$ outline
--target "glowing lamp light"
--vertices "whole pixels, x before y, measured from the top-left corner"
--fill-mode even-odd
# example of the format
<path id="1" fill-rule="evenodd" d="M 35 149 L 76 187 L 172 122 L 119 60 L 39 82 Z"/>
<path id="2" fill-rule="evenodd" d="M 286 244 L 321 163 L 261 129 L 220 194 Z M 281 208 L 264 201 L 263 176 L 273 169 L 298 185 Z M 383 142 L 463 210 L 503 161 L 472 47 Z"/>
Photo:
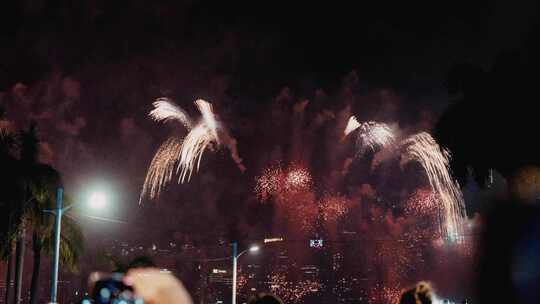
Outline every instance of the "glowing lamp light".
<path id="1" fill-rule="evenodd" d="M 260 247 L 258 246 L 253 246 L 249 248 L 249 251 L 252 252 L 256 252 L 260 250 Z"/>
<path id="2" fill-rule="evenodd" d="M 105 194 L 101 192 L 93 192 L 89 197 L 88 202 L 90 207 L 94 209 L 103 209 L 105 206 L 107 202 L 107 198 Z"/>

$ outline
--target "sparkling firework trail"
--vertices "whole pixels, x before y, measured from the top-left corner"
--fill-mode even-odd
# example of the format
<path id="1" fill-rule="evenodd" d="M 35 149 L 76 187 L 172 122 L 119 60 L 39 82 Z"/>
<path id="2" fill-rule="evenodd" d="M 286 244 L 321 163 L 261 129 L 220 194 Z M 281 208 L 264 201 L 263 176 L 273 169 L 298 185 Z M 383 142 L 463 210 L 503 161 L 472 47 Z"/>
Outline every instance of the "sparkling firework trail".
<path id="1" fill-rule="evenodd" d="M 144 182 L 141 194 L 141 198 L 147 194 L 152 198 L 159 196 L 160 191 L 164 185 L 171 181 L 174 171 L 174 166 L 178 163 L 180 154 L 179 152 L 182 145 L 182 139 L 175 137 L 169 137 L 159 148 L 152 160 Z"/>
<path id="2" fill-rule="evenodd" d="M 355 116 L 351 116 L 348 121 L 347 125 L 344 131 L 344 135 L 347 136 L 352 132 L 361 126 Z"/>
<path id="3" fill-rule="evenodd" d="M 388 145 L 393 143 L 395 139 L 395 136 L 391 128 L 387 125 L 383 123 L 379 123 L 371 121 L 370 122 L 362 123 L 359 128 L 359 131 L 357 139 L 357 144 L 358 150 L 360 155 L 364 153 L 369 150 L 373 152 Z"/>
<path id="4" fill-rule="evenodd" d="M 211 104 L 201 99 L 199 99 L 194 102 L 201 113 L 204 124 L 208 131 L 212 136 L 215 141 L 219 144 L 218 131 L 218 123 L 214 114 L 213 109 Z"/>
<path id="5" fill-rule="evenodd" d="M 442 233 L 452 240 L 460 241 L 463 234 L 463 221 L 465 217 L 465 210 L 463 196 L 456 181 L 451 178 L 449 171 L 449 160 L 450 156 L 448 151 L 443 151 L 432 137 L 427 132 L 423 132 L 410 137 L 403 142 L 405 149 L 405 154 L 402 160 L 402 164 L 412 161 L 416 161 L 420 163 L 425 171 L 432 189 L 439 195 L 442 203 L 443 210 L 442 214 L 443 222 Z"/>
<path id="6" fill-rule="evenodd" d="M 216 146 L 220 147 L 220 139 L 218 134 L 223 134 L 225 139 L 225 144 L 231 152 L 231 156 L 237 164 L 240 170 L 245 170 L 241 160 L 236 149 L 236 140 L 229 135 L 226 129 L 222 128 L 213 111 L 211 104 L 201 99 L 196 100 L 195 104 L 200 112 L 202 117 L 195 125 L 185 111 L 174 104 L 167 98 L 160 98 L 153 103 L 154 109 L 148 114 L 152 119 L 159 122 L 164 122 L 177 121 L 184 125 L 189 132 L 184 139 L 174 136 L 170 138 L 160 146 L 151 163 L 142 189 L 140 201 L 148 193 L 152 199 L 158 196 L 164 185 L 171 181 L 174 171 L 174 167 L 176 164 L 176 173 L 179 174 L 178 183 L 183 183 L 190 180 L 193 171 L 199 171 L 200 163 L 204 151 L 215 143 Z"/>
<path id="7" fill-rule="evenodd" d="M 356 141 L 356 145 L 358 150 L 358 154 L 362 155 L 368 151 L 376 152 L 378 150 L 394 142 L 395 140 L 395 136 L 393 131 L 387 124 L 371 121 L 360 124 L 355 116 L 351 116 L 344 131 L 345 136 L 358 129 L 359 129 Z"/>
<path id="8" fill-rule="evenodd" d="M 190 130 L 193 124 L 191 120 L 185 111 L 173 103 L 167 98 L 159 98 L 153 103 L 154 109 L 148 114 L 152 119 L 158 122 L 169 122 L 174 120 L 178 121 L 186 127 L 186 129 Z"/>
<path id="9" fill-rule="evenodd" d="M 185 138 L 180 151 L 180 160 L 177 171 L 180 170 L 179 183 L 184 183 L 185 180 L 189 181 L 194 169 L 199 170 L 200 162 L 205 149 L 209 146 L 214 139 L 209 129 L 203 121 L 201 121 L 191 130 Z"/>

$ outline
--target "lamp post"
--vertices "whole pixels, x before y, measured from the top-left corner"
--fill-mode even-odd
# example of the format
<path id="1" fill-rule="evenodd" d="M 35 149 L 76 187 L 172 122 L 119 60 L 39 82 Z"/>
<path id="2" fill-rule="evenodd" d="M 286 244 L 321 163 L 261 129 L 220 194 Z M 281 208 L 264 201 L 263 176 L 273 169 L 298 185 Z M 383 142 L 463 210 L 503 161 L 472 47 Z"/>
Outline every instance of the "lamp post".
<path id="1" fill-rule="evenodd" d="M 53 266 L 52 276 L 51 297 L 51 303 L 57 303 L 57 287 L 58 279 L 59 259 L 60 243 L 61 225 L 61 221 L 62 213 L 68 210 L 71 206 L 63 208 L 63 188 L 57 188 L 56 203 L 56 207 L 52 212 L 55 216 L 55 236 L 54 243 Z"/>
<path id="2" fill-rule="evenodd" d="M 61 235 L 61 225 L 62 215 L 73 207 L 74 205 L 63 206 L 63 194 L 64 190 L 62 187 L 58 187 L 56 195 L 56 205 L 54 209 L 50 210 L 45 210 L 45 212 L 51 213 L 55 215 L 55 234 L 54 241 L 53 264 L 52 278 L 51 289 L 51 299 L 50 303 L 57 303 L 58 272 L 59 272 L 60 245 Z M 100 192 L 98 192 L 91 195 L 89 201 L 91 207 L 96 209 L 101 208 L 106 204 L 106 199 L 105 195 Z"/>
<path id="3" fill-rule="evenodd" d="M 249 248 L 239 253 L 238 252 L 238 244 L 236 241 L 232 243 L 233 271 L 232 292 L 232 304 L 236 304 L 236 300 L 237 274 L 237 261 L 240 256 L 247 252 L 256 252 L 260 250 L 260 247 L 256 245 L 252 246 Z"/>
<path id="4" fill-rule="evenodd" d="M 237 284 L 237 264 L 238 258 L 242 255 L 247 252 L 255 252 L 259 251 L 261 247 L 257 245 L 254 245 L 243 251 L 238 254 L 238 242 L 234 241 L 232 244 L 233 272 L 232 289 L 232 304 L 236 304 Z M 263 244 L 278 242 L 282 242 L 284 239 L 281 237 L 277 237 L 273 238 L 267 238 L 263 240 Z"/>

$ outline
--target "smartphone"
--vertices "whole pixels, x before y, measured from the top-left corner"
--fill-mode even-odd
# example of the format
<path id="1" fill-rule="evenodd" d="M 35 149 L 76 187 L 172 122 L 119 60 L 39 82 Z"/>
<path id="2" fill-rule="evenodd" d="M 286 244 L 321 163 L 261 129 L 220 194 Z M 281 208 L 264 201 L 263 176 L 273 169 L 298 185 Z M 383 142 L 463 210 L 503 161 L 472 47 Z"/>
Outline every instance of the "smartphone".
<path id="1" fill-rule="evenodd" d="M 132 287 L 124 284 L 123 281 L 124 273 L 117 273 L 105 274 L 102 273 L 98 274 L 94 274 L 90 281 L 92 286 L 91 291 L 91 298 L 82 299 L 81 304 L 145 304 L 142 298 L 136 296 Z"/>

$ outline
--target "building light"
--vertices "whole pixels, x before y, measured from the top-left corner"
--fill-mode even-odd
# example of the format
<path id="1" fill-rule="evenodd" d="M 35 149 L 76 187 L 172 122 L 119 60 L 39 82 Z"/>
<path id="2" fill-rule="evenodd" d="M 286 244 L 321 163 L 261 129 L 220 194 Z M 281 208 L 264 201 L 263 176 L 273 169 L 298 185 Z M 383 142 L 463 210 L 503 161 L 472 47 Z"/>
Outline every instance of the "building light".
<path id="1" fill-rule="evenodd" d="M 323 240 L 321 239 L 311 239 L 309 243 L 309 246 L 312 248 L 322 248 L 323 246 Z"/>
<path id="2" fill-rule="evenodd" d="M 283 238 L 281 237 L 278 237 L 274 238 L 266 238 L 264 239 L 264 243 L 279 242 L 283 241 Z"/>

